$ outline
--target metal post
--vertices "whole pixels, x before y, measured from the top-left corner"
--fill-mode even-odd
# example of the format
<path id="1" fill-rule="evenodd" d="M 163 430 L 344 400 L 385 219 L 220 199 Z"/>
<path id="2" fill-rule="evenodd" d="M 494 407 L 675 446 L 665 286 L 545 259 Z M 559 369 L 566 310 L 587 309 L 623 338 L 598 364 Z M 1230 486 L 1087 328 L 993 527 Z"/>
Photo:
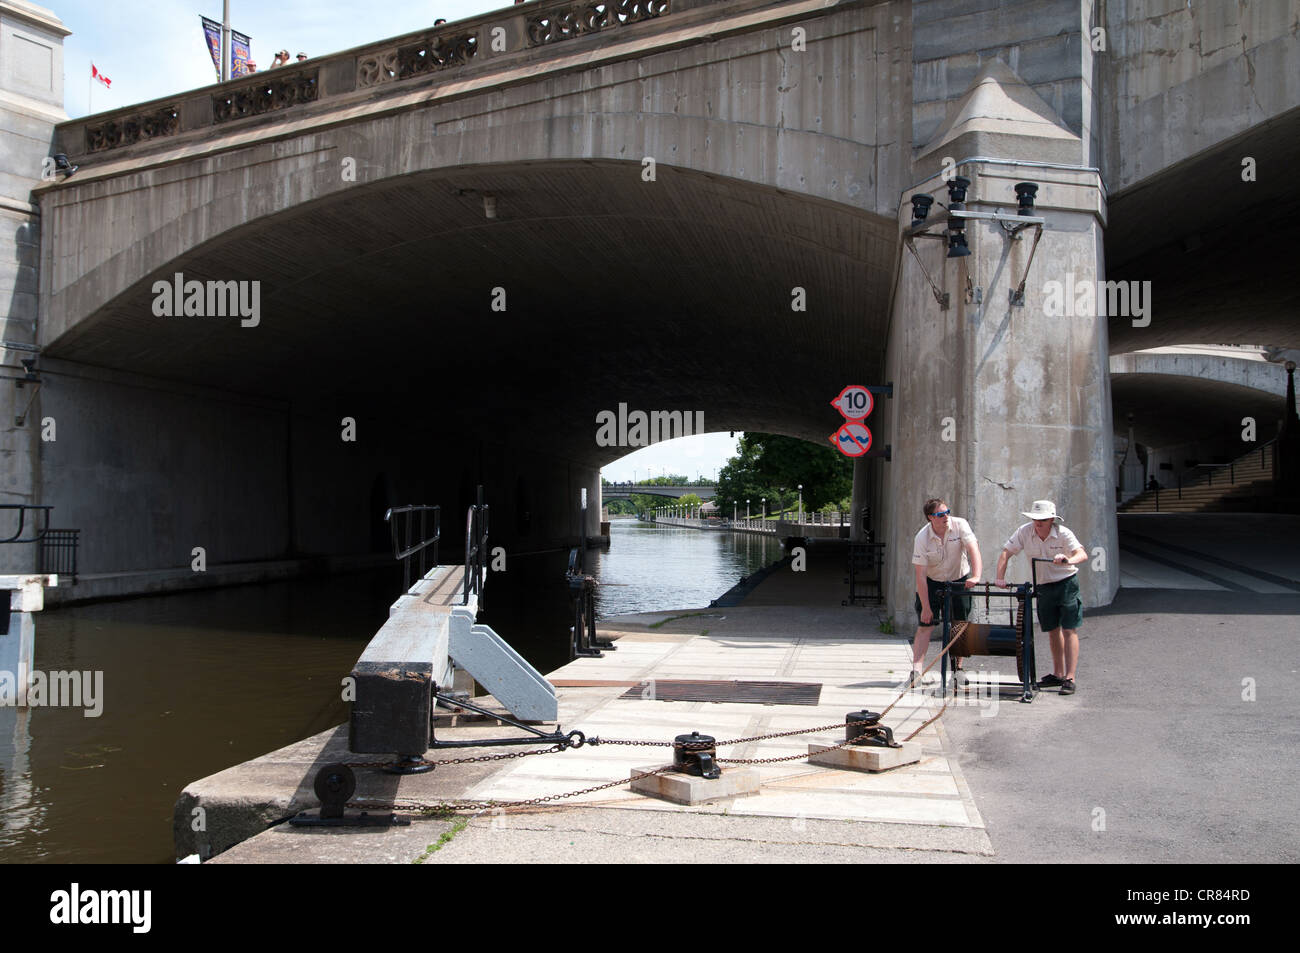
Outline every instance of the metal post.
<path id="1" fill-rule="evenodd" d="M 952 599 L 951 582 L 946 582 L 944 586 L 944 595 L 943 649 L 948 649 L 951 639 Z M 945 698 L 947 693 L 947 675 L 949 655 L 945 653 L 941 659 L 941 684 Z M 954 680 L 954 694 L 955 692 L 955 678 Z"/>
<path id="2" fill-rule="evenodd" d="M 223 0 L 223 10 L 221 62 L 221 79 L 224 83 L 231 78 L 231 61 L 232 57 L 230 15 L 230 0 Z"/>

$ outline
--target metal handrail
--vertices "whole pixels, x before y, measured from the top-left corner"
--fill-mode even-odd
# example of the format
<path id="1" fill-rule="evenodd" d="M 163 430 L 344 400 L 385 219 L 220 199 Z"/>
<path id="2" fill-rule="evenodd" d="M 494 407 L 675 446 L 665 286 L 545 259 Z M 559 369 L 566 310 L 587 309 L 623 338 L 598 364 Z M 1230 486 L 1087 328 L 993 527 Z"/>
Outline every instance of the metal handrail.
<path id="1" fill-rule="evenodd" d="M 483 607 L 483 592 L 485 584 L 489 508 L 483 501 L 483 488 L 480 484 L 477 490 L 477 502 L 469 507 L 467 513 L 465 552 L 465 564 L 463 584 L 463 604 L 467 605 L 471 592 L 479 597 L 479 608 Z"/>
<path id="2" fill-rule="evenodd" d="M 52 505 L 40 505 L 21 503 L 17 504 L 0 504 L 0 510 L 18 510 L 19 517 L 17 529 L 13 535 L 6 538 L 0 539 L 0 543 L 18 543 L 37 542 L 44 538 L 49 529 L 50 512 L 54 509 Z M 28 510 L 39 511 L 43 514 L 43 523 L 35 536 L 28 538 L 22 538 L 26 515 Z"/>
<path id="3" fill-rule="evenodd" d="M 1201 478 L 1201 474 L 1197 474 L 1185 483 L 1183 473 L 1177 474 L 1177 487 L 1164 487 L 1158 486 L 1145 490 L 1144 493 L 1154 493 L 1154 504 L 1156 512 L 1160 512 L 1160 494 L 1162 490 L 1169 491 L 1176 489 L 1177 499 L 1181 500 L 1183 489 L 1194 489 L 1213 486 L 1213 474 L 1216 469 L 1229 468 L 1229 485 L 1235 485 L 1235 466 L 1257 451 L 1253 450 L 1246 454 L 1228 463 L 1218 464 L 1198 464 L 1192 469 L 1205 469 L 1204 482 Z M 1261 444 L 1258 448 L 1261 467 L 1267 466 L 1268 451 L 1277 442 L 1275 438 Z"/>
<path id="4" fill-rule="evenodd" d="M 438 566 L 438 543 L 440 539 L 440 505 L 405 505 L 387 509 L 384 518 L 389 523 L 395 558 L 403 562 L 404 592 L 410 589 L 410 558 L 418 553 L 420 557 L 420 579 L 427 573 L 425 551 L 429 546 L 433 546 L 434 566 Z M 396 517 L 405 516 L 405 534 L 400 534 Z M 433 535 L 429 538 L 427 524 L 429 512 L 433 514 Z M 414 526 L 417 515 L 419 520 L 418 538 L 413 542 Z M 399 542 L 399 535 L 404 536 L 404 540 Z"/>

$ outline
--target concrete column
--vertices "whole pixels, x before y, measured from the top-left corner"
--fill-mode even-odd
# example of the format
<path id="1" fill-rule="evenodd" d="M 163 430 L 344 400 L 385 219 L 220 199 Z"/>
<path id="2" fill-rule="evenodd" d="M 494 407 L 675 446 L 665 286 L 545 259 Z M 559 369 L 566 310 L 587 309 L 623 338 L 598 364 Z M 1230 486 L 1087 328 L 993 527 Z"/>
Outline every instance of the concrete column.
<path id="1" fill-rule="evenodd" d="M 69 32 L 52 12 L 31 4 L 0 0 L 0 341 L 0 360 L 8 377 L 22 374 L 21 359 L 40 359 L 35 348 L 39 298 L 38 268 L 40 235 L 39 209 L 32 201 L 31 190 L 54 172 L 50 156 L 54 124 L 67 118 L 63 108 L 62 40 Z M 39 457 L 42 417 L 39 393 L 30 384 L 19 389 L 12 381 L 0 381 L 0 503 L 41 503 Z M 34 547 L 28 544 L 0 546 L 0 571 L 22 572 L 34 569 Z M 0 522 L 0 535 L 10 535 L 17 524 Z"/>
<path id="2" fill-rule="evenodd" d="M 1055 281 L 1072 290 L 1104 277 L 1102 253 L 1104 198 L 1097 175 L 1087 170 L 963 162 L 957 171 L 971 180 L 967 202 L 969 210 L 1015 214 L 1015 182 L 1039 182 L 1037 213 L 1048 220 L 1025 284 L 1023 305 L 1011 305 L 1009 297 L 1026 273 L 1034 240 L 1032 228 L 1011 241 L 997 222 L 971 220 L 966 228 L 971 255 L 948 259 L 945 241 L 916 241 L 917 257 L 904 248 L 896 286 L 887 356 L 888 378 L 895 382 L 895 400 L 885 403 L 894 462 L 886 466 L 887 593 L 894 611 L 911 614 L 911 540 L 923 524 L 921 505 L 928 496 L 942 497 L 971 524 L 980 541 L 986 578 L 992 578 L 1003 541 L 1027 519 L 1020 514 L 1036 499 L 1049 499 L 1088 551 L 1104 548 L 1106 573 L 1080 566 L 1080 583 L 1086 606 L 1108 604 L 1118 586 L 1113 449 L 1106 318 L 1079 313 L 1053 316 L 1044 309 Z M 910 197 L 914 191 L 934 194 L 938 233 L 946 214 L 936 203 L 948 201 L 946 184 L 938 173 L 903 195 L 899 216 L 900 236 L 911 220 Z M 1019 554 L 1007 576 L 1012 581 L 1029 579 L 1030 564 Z M 1000 140 L 1011 153 L 1017 152 L 1014 136 Z M 930 280 L 948 300 L 946 308 L 937 301 Z"/>
<path id="3" fill-rule="evenodd" d="M 602 501 L 602 489 L 600 479 L 600 470 L 596 468 L 588 472 L 586 483 L 588 507 L 586 513 L 586 521 L 582 531 L 586 537 L 600 536 Z"/>

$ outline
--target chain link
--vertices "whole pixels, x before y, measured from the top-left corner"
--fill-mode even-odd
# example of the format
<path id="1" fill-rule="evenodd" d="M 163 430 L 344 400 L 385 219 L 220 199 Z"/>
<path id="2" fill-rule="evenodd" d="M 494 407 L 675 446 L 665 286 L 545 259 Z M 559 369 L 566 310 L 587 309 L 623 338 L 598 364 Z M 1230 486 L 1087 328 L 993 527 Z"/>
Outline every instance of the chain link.
<path id="1" fill-rule="evenodd" d="M 568 745 L 557 744 L 550 748 L 527 751 L 521 751 L 498 754 L 434 760 L 422 760 L 421 764 L 430 766 L 464 764 L 489 762 L 513 759 L 536 755 L 556 753 L 566 750 Z M 390 761 L 375 761 L 373 762 L 341 762 L 349 768 L 367 768 L 384 769 L 395 763 Z"/>
<path id="2" fill-rule="evenodd" d="M 405 807 L 425 815 L 445 814 L 458 812 L 529 807 L 595 792 L 632 783 L 637 777 L 660 774 L 675 769 L 674 764 L 625 778 L 570 792 L 541 796 L 527 800 L 505 801 L 490 800 L 477 802 L 454 799 L 433 804 L 415 801 L 403 803 L 395 799 L 384 801 L 355 800 L 347 802 L 347 807 L 361 808 L 378 805 L 388 809 Z"/>

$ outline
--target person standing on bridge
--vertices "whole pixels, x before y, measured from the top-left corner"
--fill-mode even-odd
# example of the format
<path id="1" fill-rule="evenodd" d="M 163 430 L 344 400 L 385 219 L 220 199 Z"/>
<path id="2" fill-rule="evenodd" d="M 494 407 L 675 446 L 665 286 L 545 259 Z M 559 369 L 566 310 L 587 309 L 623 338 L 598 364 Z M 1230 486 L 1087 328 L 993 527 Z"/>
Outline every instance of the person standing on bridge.
<path id="1" fill-rule="evenodd" d="M 922 665 L 929 645 L 931 630 L 945 612 L 945 600 L 940 589 L 943 582 L 964 582 L 967 590 L 978 584 L 982 570 L 982 560 L 977 540 L 968 522 L 951 514 L 950 509 L 942 499 L 934 498 L 926 501 L 922 509 L 928 523 L 915 536 L 912 563 L 914 567 L 916 592 L 915 607 L 919 621 L 913 644 L 912 672 L 907 683 L 908 689 L 920 683 Z M 970 595 L 955 595 L 952 599 L 952 622 L 968 619 L 971 600 Z M 954 659 L 954 671 L 961 672 L 961 659 Z"/>
<path id="2" fill-rule="evenodd" d="M 1031 574 L 1036 581 L 1035 593 L 1037 617 L 1041 629 L 1048 632 L 1053 660 L 1053 673 L 1039 680 L 1039 686 L 1048 687 L 1059 686 L 1060 695 L 1072 695 L 1076 690 L 1075 678 L 1079 651 L 1078 630 L 1082 620 L 1082 606 L 1077 579 L 1077 565 L 1087 560 L 1087 553 L 1075 535 L 1063 523 L 1051 501 L 1039 500 L 1033 503 L 1030 511 L 1021 513 L 1032 521 L 1020 526 L 1005 543 L 998 560 L 995 584 L 1006 589 L 1005 571 L 1010 558 L 1023 550 L 1028 558 L 1048 560 L 1048 564 L 1031 565 Z"/>

